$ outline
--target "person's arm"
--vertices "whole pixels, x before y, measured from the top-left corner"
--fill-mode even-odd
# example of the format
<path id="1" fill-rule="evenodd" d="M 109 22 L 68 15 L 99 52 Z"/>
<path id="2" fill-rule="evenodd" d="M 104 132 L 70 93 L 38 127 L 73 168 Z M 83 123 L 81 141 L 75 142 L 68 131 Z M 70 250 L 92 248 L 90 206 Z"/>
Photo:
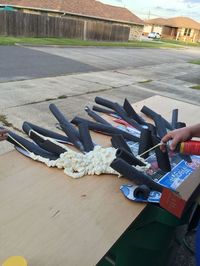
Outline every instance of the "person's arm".
<path id="1" fill-rule="evenodd" d="M 171 150 L 174 150 L 176 147 L 178 143 L 189 140 L 194 137 L 200 137 L 200 124 L 197 124 L 193 126 L 190 126 L 179 129 L 174 130 L 169 132 L 162 138 L 162 142 L 165 143 L 166 143 L 170 140 L 171 140 L 170 147 Z M 162 150 L 164 150 L 164 147 L 162 147 Z"/>
<path id="2" fill-rule="evenodd" d="M 7 132 L 9 132 L 5 129 L 0 128 L 0 141 L 5 140 L 6 140 L 7 136 Z"/>
<path id="3" fill-rule="evenodd" d="M 190 127 L 191 129 L 192 137 L 200 137 L 200 124 L 198 124 Z"/>

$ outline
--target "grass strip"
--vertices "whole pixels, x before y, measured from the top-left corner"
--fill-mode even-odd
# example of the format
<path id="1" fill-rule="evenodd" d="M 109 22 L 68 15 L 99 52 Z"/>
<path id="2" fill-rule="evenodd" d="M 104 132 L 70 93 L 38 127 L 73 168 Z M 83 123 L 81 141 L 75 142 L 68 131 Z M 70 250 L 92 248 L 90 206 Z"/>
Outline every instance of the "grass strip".
<path id="1" fill-rule="evenodd" d="M 189 63 L 196 64 L 200 65 L 200 60 L 193 60 L 189 61 Z"/>
<path id="2" fill-rule="evenodd" d="M 95 46 L 116 47 L 126 47 L 153 48 L 178 48 L 181 46 L 177 45 L 177 46 L 173 44 L 160 42 L 156 41 L 139 41 L 139 40 L 124 42 L 114 42 L 92 41 L 87 41 L 75 39 L 55 38 L 36 38 L 18 37 L 14 37 L 0 36 L 0 45 L 14 45 L 17 43 L 21 44 L 38 45 L 59 45 L 68 46 L 66 45 L 73 46 Z"/>
<path id="3" fill-rule="evenodd" d="M 200 85 L 198 85 L 194 86 L 190 87 L 190 88 L 198 90 L 200 90 Z"/>
<path id="4" fill-rule="evenodd" d="M 161 41 L 169 44 L 171 43 L 172 44 L 184 46 L 185 46 L 200 47 L 200 42 L 187 42 L 175 40 L 161 39 Z"/>

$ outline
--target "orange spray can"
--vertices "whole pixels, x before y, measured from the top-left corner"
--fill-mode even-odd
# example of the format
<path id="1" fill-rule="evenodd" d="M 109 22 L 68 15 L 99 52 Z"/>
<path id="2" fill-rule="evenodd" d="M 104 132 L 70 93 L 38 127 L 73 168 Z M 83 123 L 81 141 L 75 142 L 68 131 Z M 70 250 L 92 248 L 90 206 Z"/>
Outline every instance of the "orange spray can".
<path id="1" fill-rule="evenodd" d="M 175 151 L 183 154 L 190 155 L 200 155 L 200 141 L 189 140 L 189 141 L 179 143 L 176 148 Z"/>

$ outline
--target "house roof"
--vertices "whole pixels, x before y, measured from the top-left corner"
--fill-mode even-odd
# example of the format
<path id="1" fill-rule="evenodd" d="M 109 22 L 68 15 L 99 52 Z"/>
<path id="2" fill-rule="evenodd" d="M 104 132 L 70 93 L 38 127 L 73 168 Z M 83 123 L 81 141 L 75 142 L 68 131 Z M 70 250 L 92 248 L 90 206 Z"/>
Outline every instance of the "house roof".
<path id="1" fill-rule="evenodd" d="M 167 19 L 161 18 L 159 18 L 148 20 L 145 21 L 146 24 L 152 24 L 168 26 L 180 28 L 188 28 L 199 29 L 200 31 L 200 23 L 190 18 L 186 17 L 175 17 Z"/>
<path id="2" fill-rule="evenodd" d="M 109 20 L 119 21 L 124 22 L 128 22 L 132 24 L 138 24 L 144 25 L 144 22 L 138 17 L 132 13 L 132 12 L 125 8 L 104 4 L 98 1 L 92 0 L 33 0 L 0 0 L 0 5 L 6 5 L 18 7 L 28 8 L 35 9 L 46 10 L 50 11 L 50 10 L 64 13 L 68 13 L 73 14 L 99 18 Z"/>

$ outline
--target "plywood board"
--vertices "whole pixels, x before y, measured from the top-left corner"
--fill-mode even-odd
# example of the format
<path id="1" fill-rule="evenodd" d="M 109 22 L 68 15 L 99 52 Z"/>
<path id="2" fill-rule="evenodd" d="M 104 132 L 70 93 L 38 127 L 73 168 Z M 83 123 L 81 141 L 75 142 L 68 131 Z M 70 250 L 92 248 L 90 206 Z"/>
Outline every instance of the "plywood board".
<path id="1" fill-rule="evenodd" d="M 73 266 L 80 265 L 87 266 L 96 264 L 115 242 L 144 208 L 145 204 L 133 204 L 124 198 L 119 189 L 120 185 L 128 182 L 123 179 L 119 179 L 115 176 L 108 175 L 84 177 L 78 180 L 74 180 L 64 174 L 62 170 L 48 168 L 44 165 L 24 157 L 15 151 L 0 157 L 0 263 L 9 256 L 14 255 L 20 255 L 25 257 L 28 261 L 30 266 L 64 266 L 68 265 Z"/>
<path id="2" fill-rule="evenodd" d="M 145 105 L 153 109 L 154 111 L 159 113 L 170 122 L 171 121 L 172 111 L 174 109 L 179 109 L 179 121 L 184 122 L 188 125 L 192 125 L 200 122 L 199 120 L 199 116 L 200 106 L 187 103 L 179 101 L 164 97 L 156 95 L 145 100 L 139 102 L 133 105 L 136 111 L 139 113 L 142 108 Z M 146 119 L 146 116 L 141 113 L 140 114 Z"/>

